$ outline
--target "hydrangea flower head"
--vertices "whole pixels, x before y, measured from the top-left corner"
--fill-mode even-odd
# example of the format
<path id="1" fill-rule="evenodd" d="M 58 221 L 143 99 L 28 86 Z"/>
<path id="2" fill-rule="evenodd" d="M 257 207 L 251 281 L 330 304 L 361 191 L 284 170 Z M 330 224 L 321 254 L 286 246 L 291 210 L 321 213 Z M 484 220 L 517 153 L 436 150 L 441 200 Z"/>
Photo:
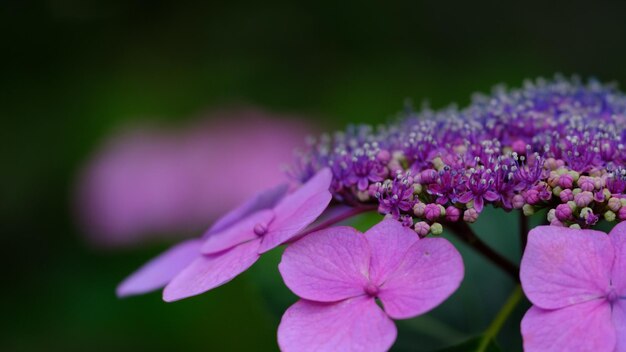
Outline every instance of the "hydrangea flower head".
<path id="1" fill-rule="evenodd" d="M 608 235 L 598 231 L 569 229 L 551 226 L 541 226 L 534 229 L 529 234 L 528 243 L 522 262 L 520 275 L 525 294 L 534 305 L 526 314 L 521 325 L 525 351 L 574 351 L 621 352 L 626 351 L 626 223 L 620 223 Z"/>
<path id="2" fill-rule="evenodd" d="M 354 350 L 383 351 L 391 347 L 396 337 L 396 329 L 392 319 L 405 319 L 422 314 L 440 304 L 458 288 L 463 277 L 464 271 L 461 256 L 447 240 L 440 238 L 421 239 L 411 230 L 392 219 L 386 219 L 363 234 L 350 227 L 335 227 L 313 233 L 288 247 L 283 256 L 279 269 L 287 286 L 302 299 L 286 311 L 279 326 L 278 339 L 282 351 L 350 351 Z M 377 298 L 382 304 L 382 309 L 375 303 Z"/>
<path id="3" fill-rule="evenodd" d="M 499 86 L 489 95 L 476 95 L 470 105 L 463 109 L 452 108 L 436 111 L 426 109 L 418 112 L 410 111 L 401 119 L 388 125 L 375 128 L 367 125 L 351 126 L 347 130 L 313 140 L 306 150 L 302 151 L 292 170 L 292 176 L 305 181 L 316 170 L 329 166 L 334 174 L 332 191 L 335 198 L 347 204 L 378 203 L 380 213 L 389 215 L 420 233 L 441 220 L 474 222 L 487 204 L 507 210 L 521 209 L 528 216 L 540 209 L 554 210 L 562 203 L 571 207 L 571 215 L 555 217 L 553 211 L 549 219 L 552 225 L 591 228 L 602 218 L 612 221 L 626 219 L 625 199 L 626 175 L 623 166 L 626 161 L 626 96 L 613 86 L 591 81 L 585 84 L 575 77 L 571 79 L 557 77 L 551 81 L 541 79 L 526 82 L 522 88 L 509 90 Z M 439 217 L 431 211 L 423 212 L 423 205 L 438 204 L 446 210 Z M 455 215 L 447 217 L 448 208 Z"/>

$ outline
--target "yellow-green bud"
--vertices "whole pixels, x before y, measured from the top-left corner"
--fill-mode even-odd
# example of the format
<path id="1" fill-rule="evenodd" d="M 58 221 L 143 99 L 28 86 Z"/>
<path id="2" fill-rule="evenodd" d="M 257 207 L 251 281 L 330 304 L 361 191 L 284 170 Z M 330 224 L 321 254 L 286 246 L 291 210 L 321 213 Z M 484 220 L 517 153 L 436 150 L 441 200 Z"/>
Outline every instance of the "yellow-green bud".
<path id="1" fill-rule="evenodd" d="M 441 224 L 436 222 L 432 224 L 430 228 L 430 232 L 434 235 L 438 235 L 442 234 L 443 230 L 443 228 Z"/>
<path id="2" fill-rule="evenodd" d="M 522 209 L 525 216 L 529 216 L 534 214 L 535 211 L 533 206 L 529 204 L 525 204 Z"/>
<path id="3" fill-rule="evenodd" d="M 437 157 L 432 160 L 432 163 L 435 169 L 439 171 L 443 170 L 444 166 L 445 168 L 445 164 L 443 161 L 440 157 Z"/>
<path id="4" fill-rule="evenodd" d="M 577 206 L 575 202 L 573 201 L 568 201 L 567 204 L 573 212 L 574 211 L 577 209 Z"/>
<path id="5" fill-rule="evenodd" d="M 609 210 L 604 213 L 604 218 L 606 221 L 611 222 L 615 221 L 616 217 L 616 214 L 612 211 Z"/>
<path id="6" fill-rule="evenodd" d="M 581 209 L 580 213 L 580 217 L 586 219 L 590 213 L 593 213 L 592 209 L 588 207 L 585 207 Z"/>
<path id="7" fill-rule="evenodd" d="M 446 215 L 446 210 L 442 205 L 438 204 L 439 209 L 440 207 L 440 212 L 442 217 Z"/>

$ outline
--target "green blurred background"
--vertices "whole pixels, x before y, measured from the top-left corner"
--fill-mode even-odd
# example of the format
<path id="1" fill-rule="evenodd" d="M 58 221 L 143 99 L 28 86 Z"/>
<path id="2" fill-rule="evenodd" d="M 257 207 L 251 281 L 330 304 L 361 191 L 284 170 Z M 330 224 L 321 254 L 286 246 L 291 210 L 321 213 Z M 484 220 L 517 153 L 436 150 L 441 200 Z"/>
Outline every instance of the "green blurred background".
<path id="1" fill-rule="evenodd" d="M 162 303 L 159 293 L 118 301 L 113 292 L 119 280 L 169 244 L 156 242 L 145 247 L 113 251 L 88 246 L 72 218 L 71 199 L 76 173 L 101 141 L 121 125 L 149 118 L 179 124 L 208 109 L 241 104 L 256 106 L 275 112 L 316 115 L 315 125 L 322 129 L 340 128 L 348 122 L 382 123 L 395 116 L 407 98 L 439 108 L 455 101 L 464 106 L 473 91 L 486 91 L 500 81 L 518 87 L 524 78 L 574 73 L 626 84 L 626 2 L 487 3 L 446 1 L 405 4 L 321 1 L 311 3 L 242 1 L 192 3 L 156 1 L 100 1 L 56 0 L 36 2 L 0 0 L 0 102 L 2 157 L 0 205 L 3 270 L 0 351 L 108 351 L 112 350 L 199 351 L 277 350 L 275 333 L 282 311 L 295 301 L 276 271 L 279 250 L 263 258 L 254 268 L 227 285 L 202 296 L 171 304 Z M 466 264 L 466 279 L 461 289 L 442 306 L 425 316 L 399 323 L 398 351 L 428 351 L 459 342 L 485 329 L 514 285 L 511 280 L 460 244 Z M 475 227 L 480 236 L 517 261 L 519 252 L 514 215 L 489 212 Z M 521 304 L 498 338 L 498 343 L 508 352 L 522 349 L 517 324 L 527 306 Z M 376 220 L 368 217 L 358 222 L 361 229 Z"/>

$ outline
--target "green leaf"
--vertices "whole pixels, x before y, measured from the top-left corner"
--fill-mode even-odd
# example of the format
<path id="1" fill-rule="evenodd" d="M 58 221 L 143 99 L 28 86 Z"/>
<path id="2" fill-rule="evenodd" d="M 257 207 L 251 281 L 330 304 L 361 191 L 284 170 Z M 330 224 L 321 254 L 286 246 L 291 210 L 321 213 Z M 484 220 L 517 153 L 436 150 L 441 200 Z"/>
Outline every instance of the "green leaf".
<path id="1" fill-rule="evenodd" d="M 477 336 L 466 341 L 460 344 L 448 347 L 437 351 L 438 352 L 474 352 L 478 351 L 483 352 L 501 352 L 501 349 L 497 345 L 494 340 L 490 340 L 485 346 L 483 341 L 485 337 L 483 336 Z"/>

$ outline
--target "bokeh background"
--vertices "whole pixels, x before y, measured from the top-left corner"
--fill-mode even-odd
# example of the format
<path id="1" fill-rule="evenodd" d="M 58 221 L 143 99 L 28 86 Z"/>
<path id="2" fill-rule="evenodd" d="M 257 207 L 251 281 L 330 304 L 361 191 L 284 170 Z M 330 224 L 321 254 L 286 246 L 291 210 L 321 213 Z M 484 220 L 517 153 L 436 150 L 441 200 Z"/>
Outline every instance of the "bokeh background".
<path id="1" fill-rule="evenodd" d="M 114 288 L 125 276 L 187 232 L 168 231 L 125 246 L 101 246 L 91 238 L 78 215 L 83 205 L 76 203 L 77 184 L 84 169 L 113 136 L 129 126 L 158 125 L 161 130 L 180 130 L 206 119 L 216 121 L 225 117 L 214 111 L 245 109 L 259 110 L 286 124 L 298 120 L 313 131 L 333 130 L 352 122 L 383 123 L 395 117 L 409 98 L 418 107 L 424 102 L 437 109 L 453 102 L 466 105 L 473 91 L 487 92 L 497 82 L 519 87 L 523 79 L 552 75 L 557 72 L 626 83 L 626 2 L 434 2 L 394 4 L 388 2 L 336 1 L 257 1 L 199 2 L 64 0 L 34 1 L 0 0 L 0 136 L 2 163 L 0 190 L 0 228 L 3 274 L 1 294 L 0 351 L 109 351 L 113 350 L 194 351 L 276 351 L 275 331 L 283 310 L 297 299 L 284 286 L 276 270 L 281 251 L 265 256 L 256 266 L 229 284 L 204 295 L 172 304 L 162 303 L 159 293 L 122 300 L 115 298 Z M 459 243 L 466 263 L 466 279 L 460 290 L 443 305 L 427 315 L 398 323 L 400 334 L 394 348 L 399 351 L 427 351 L 442 348 L 482 333 L 514 286 L 510 279 Z M 474 226 L 480 236 L 513 259 L 520 257 L 514 216 L 491 213 Z M 506 351 L 522 350 L 517 324 L 528 303 L 521 304 L 498 337 L 498 344 Z M 228 186 L 228 164 L 213 166 Z M 254 150 L 255 143 L 235 134 L 241 144 Z M 361 218 L 356 224 L 363 229 L 377 219 Z"/>

